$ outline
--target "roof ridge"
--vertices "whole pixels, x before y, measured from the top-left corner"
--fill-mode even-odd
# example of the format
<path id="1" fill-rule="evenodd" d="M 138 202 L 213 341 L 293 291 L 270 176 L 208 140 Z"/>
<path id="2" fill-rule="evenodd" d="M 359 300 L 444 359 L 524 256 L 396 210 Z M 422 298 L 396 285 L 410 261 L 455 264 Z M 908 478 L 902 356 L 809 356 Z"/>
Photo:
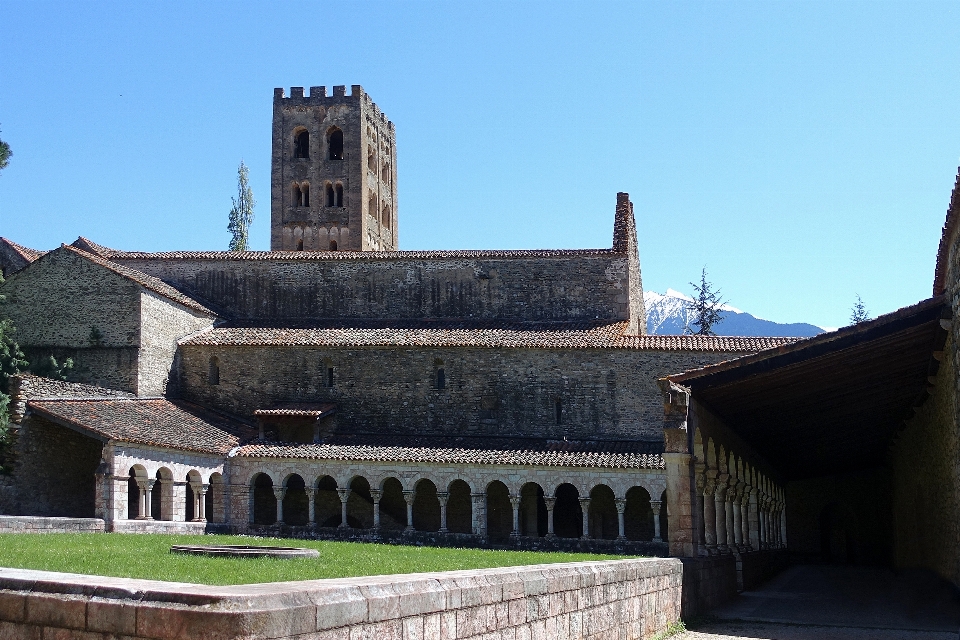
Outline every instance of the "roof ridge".
<path id="1" fill-rule="evenodd" d="M 949 245 L 960 216 L 960 167 L 959 167 L 948 206 L 937 254 L 933 287 L 933 295 L 938 296 L 946 291 L 946 278 L 948 266 L 948 256 L 950 249 Z"/>
<path id="2" fill-rule="evenodd" d="M 612 256 L 618 254 L 612 249 L 490 249 L 468 250 L 422 250 L 400 251 L 299 251 L 178 251 L 153 252 L 115 251 L 109 257 L 119 260 L 156 259 L 197 259 L 249 261 L 256 260 L 340 260 L 412 259 L 449 257 L 453 258 L 488 257 L 513 258 L 565 256 Z"/>
<path id="3" fill-rule="evenodd" d="M 37 259 L 47 252 L 44 251 L 33 249 L 17 243 L 5 237 L 0 237 L 0 241 L 5 243 L 19 255 L 24 259 L 31 262 Z"/>
<path id="4" fill-rule="evenodd" d="M 70 246 L 92 253 L 101 257 L 107 258 L 122 252 L 96 243 L 83 236 L 79 236 Z"/>

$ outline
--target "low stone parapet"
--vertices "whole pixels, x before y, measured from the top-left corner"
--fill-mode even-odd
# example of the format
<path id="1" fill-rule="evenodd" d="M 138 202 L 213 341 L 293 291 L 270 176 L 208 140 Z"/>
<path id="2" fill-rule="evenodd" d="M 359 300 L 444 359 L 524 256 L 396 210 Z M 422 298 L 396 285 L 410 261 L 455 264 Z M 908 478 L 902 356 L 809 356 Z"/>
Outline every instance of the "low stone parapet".
<path id="1" fill-rule="evenodd" d="M 479 570 L 219 587 L 0 568 L 0 637 L 51 637 L 70 634 L 96 640 L 120 636 L 134 640 L 165 640 L 174 638 L 308 640 L 329 640 L 358 637 L 383 639 L 440 638 L 459 640 L 500 637 L 638 640 L 656 635 L 680 618 L 682 567 L 678 559 L 632 559 L 626 560 L 540 565 Z"/>
<path id="2" fill-rule="evenodd" d="M 1 515 L 0 520 L 0 533 L 44 533 L 67 532 L 97 532 L 101 533 L 105 531 L 105 523 L 103 519 L 89 518 L 47 517 L 25 516 L 13 516 Z"/>
<path id="3" fill-rule="evenodd" d="M 169 534 L 190 534 L 201 535 L 207 533 L 230 533 L 228 525 L 205 522 L 156 520 L 137 520 L 116 520 L 111 523 L 109 531 L 116 533 L 146 533 Z"/>

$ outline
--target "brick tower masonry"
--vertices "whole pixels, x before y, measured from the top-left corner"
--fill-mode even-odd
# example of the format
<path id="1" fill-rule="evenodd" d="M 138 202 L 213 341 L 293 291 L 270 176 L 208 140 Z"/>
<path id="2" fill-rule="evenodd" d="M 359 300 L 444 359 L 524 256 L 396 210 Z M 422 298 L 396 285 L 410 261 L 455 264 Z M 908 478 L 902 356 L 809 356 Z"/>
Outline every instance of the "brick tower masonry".
<path id="1" fill-rule="evenodd" d="M 311 87 L 307 97 L 302 87 L 292 87 L 288 98 L 280 87 L 274 91 L 271 196 L 271 251 L 315 251 L 338 250 L 367 251 L 394 251 L 398 249 L 396 152 L 394 126 L 358 85 L 353 85 L 349 97 L 344 86 L 333 86 L 333 96 L 327 96 L 325 87 Z"/>

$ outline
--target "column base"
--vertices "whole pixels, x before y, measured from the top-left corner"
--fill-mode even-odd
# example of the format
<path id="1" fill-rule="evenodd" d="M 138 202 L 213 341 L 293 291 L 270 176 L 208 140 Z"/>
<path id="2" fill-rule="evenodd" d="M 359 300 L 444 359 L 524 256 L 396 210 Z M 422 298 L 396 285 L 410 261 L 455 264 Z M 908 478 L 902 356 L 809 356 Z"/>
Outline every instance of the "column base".
<path id="1" fill-rule="evenodd" d="M 441 527 L 438 531 L 438 533 L 448 533 L 449 531 L 447 528 L 443 527 Z"/>
<path id="2" fill-rule="evenodd" d="M 654 537 L 652 540 L 652 542 L 661 543 L 663 542 L 663 539 L 659 537 Z"/>
<path id="3" fill-rule="evenodd" d="M 555 533 L 547 533 L 544 537 L 548 539 L 552 539 L 557 537 Z"/>
<path id="4" fill-rule="evenodd" d="M 621 535 L 619 536 L 617 536 L 616 539 L 618 541 L 626 541 L 627 539 L 625 536 Z"/>
<path id="5" fill-rule="evenodd" d="M 337 528 L 340 529 L 346 529 L 350 528 L 350 525 L 346 523 L 340 523 Z"/>

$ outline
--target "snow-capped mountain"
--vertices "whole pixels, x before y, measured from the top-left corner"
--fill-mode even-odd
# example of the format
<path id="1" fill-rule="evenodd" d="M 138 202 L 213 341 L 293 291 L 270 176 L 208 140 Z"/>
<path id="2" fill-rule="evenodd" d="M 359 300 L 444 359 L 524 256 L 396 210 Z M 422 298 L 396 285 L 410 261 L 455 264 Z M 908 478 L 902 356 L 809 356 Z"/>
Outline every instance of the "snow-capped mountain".
<path id="1" fill-rule="evenodd" d="M 825 329 L 806 323 L 778 323 L 758 318 L 729 305 L 723 305 L 723 320 L 712 328 L 718 335 L 739 336 L 807 337 L 823 333 Z M 665 295 L 652 291 L 644 291 L 644 298 L 647 320 L 647 330 L 649 334 L 672 335 L 681 335 L 694 319 L 687 305 L 693 298 L 669 288 Z"/>

